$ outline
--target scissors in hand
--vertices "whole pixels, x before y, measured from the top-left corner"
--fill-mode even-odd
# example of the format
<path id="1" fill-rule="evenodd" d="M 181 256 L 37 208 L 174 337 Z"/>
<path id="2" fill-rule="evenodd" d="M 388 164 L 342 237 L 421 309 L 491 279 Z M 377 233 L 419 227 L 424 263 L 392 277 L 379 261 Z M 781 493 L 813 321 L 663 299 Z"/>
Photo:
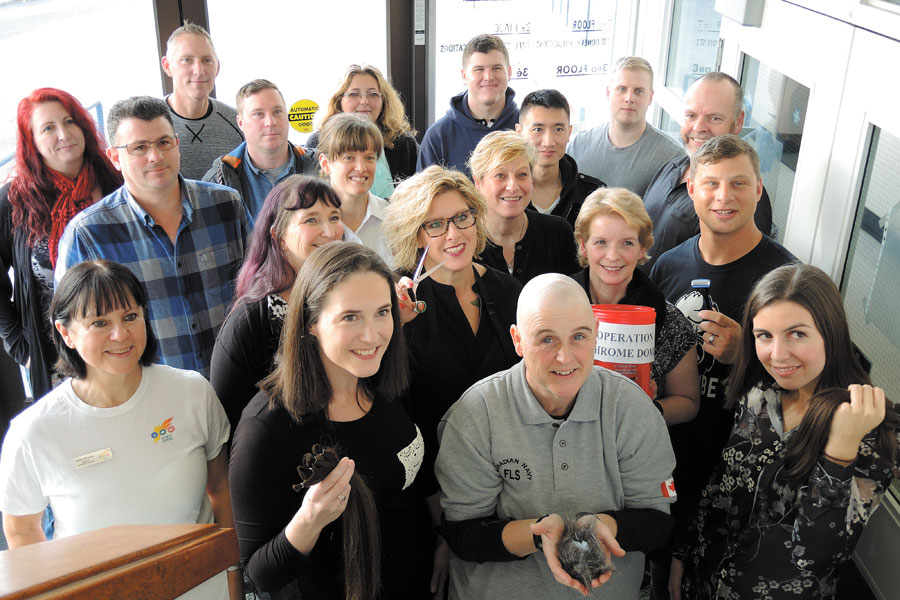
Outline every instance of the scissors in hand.
<path id="1" fill-rule="evenodd" d="M 424 263 L 429 247 L 426 246 L 415 270 L 412 281 L 413 286 L 409 288 L 408 292 L 412 305 L 412 311 L 418 314 L 424 312 L 428 306 L 424 300 L 417 300 L 415 294 L 414 288 L 423 280 L 431 275 L 443 266 L 445 262 L 442 262 L 423 273 Z"/>

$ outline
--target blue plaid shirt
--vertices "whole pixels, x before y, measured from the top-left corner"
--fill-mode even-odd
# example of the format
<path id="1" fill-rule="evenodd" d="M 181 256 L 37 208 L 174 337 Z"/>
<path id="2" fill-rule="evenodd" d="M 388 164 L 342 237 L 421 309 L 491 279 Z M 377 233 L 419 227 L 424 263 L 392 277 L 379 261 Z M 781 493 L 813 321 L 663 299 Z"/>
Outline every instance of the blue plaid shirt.
<path id="1" fill-rule="evenodd" d="M 246 206 L 234 190 L 220 185 L 184 179 L 179 175 L 183 211 L 174 246 L 168 235 L 137 202 L 125 186 L 78 214 L 69 222 L 60 241 L 55 277 L 57 284 L 67 269 L 81 262 L 101 258 L 124 264 L 143 282 L 149 297 L 149 323 L 159 342 L 159 359 L 163 364 L 199 372 L 208 378 L 211 355 L 216 335 L 233 298 L 235 277 L 249 240 L 248 215 Z"/>

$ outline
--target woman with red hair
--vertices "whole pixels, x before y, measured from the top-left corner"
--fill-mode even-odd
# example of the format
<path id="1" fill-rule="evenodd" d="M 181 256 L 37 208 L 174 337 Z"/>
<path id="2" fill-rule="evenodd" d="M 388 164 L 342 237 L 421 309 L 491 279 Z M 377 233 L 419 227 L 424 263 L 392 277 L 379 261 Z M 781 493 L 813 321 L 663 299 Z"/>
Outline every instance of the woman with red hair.
<path id="1" fill-rule="evenodd" d="M 59 239 L 69 220 L 82 210 L 122 185 L 122 178 L 105 155 L 106 147 L 90 115 L 72 95 L 57 89 L 41 87 L 19 102 L 17 114 L 17 145 L 14 170 L 11 180 L 0 189 L 0 271 L 5 274 L 12 268 L 14 272 L 14 286 L 6 276 L 0 276 L 0 336 L 7 352 L 20 364 L 30 369 L 33 398 L 40 398 L 50 391 L 59 378 L 53 375 L 52 366 L 58 358 L 51 342 L 51 327 L 47 313 L 53 290 L 53 276 Z M 5 429 L 6 424 L 22 407 L 0 405 L 0 428 Z"/>

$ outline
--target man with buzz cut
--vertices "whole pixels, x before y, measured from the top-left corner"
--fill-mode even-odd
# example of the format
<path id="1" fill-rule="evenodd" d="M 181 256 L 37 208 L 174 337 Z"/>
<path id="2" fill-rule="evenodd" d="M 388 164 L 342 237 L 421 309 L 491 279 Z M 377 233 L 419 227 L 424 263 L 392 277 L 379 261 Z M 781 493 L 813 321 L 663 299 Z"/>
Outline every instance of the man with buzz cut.
<path id="1" fill-rule="evenodd" d="M 200 179 L 209 168 L 213 160 L 227 152 L 243 141 L 243 136 L 237 126 L 235 109 L 222 102 L 210 97 L 220 66 L 211 37 L 203 27 L 186 21 L 182 26 L 173 31 L 168 39 L 166 53 L 162 58 L 162 68 L 173 81 L 173 93 L 165 98 L 171 111 L 175 130 L 179 138 L 179 147 L 181 154 L 181 174 L 188 179 Z"/>
<path id="2" fill-rule="evenodd" d="M 569 145 L 568 152 L 579 164 L 583 172 L 603 181 L 608 187 L 623 187 L 643 197 L 650 181 L 660 168 L 669 161 L 684 156 L 684 151 L 678 143 L 646 121 L 646 114 L 653 98 L 653 73 L 651 65 L 643 58 L 631 56 L 618 59 L 606 89 L 610 112 L 609 122 L 594 128 L 578 133 Z"/>
<path id="3" fill-rule="evenodd" d="M 518 110 L 514 100 L 515 92 L 507 86 L 512 73 L 508 53 L 504 43 L 499 37 L 487 34 L 480 34 L 471 39 L 464 48 L 462 59 L 462 78 L 467 90 L 451 98 L 449 111 L 428 128 L 421 143 L 417 163 L 417 172 L 433 164 L 438 164 L 470 174 L 467 164 L 470 155 L 480 140 L 490 132 L 501 130 L 512 130 L 518 119 Z"/>
<path id="4" fill-rule="evenodd" d="M 105 258 L 130 268 L 144 285 L 148 294 L 148 322 L 159 343 L 159 361 L 172 367 L 197 371 L 208 378 L 214 340 L 233 298 L 235 278 L 249 238 L 248 214 L 237 193 L 227 187 L 186 179 L 179 174 L 180 154 L 169 108 L 163 99 L 139 96 L 116 102 L 106 117 L 110 147 L 106 151 L 114 166 L 122 172 L 125 185 L 75 216 L 66 227 L 60 241 L 55 277 L 57 284 L 67 270 L 80 262 Z"/>
<path id="5" fill-rule="evenodd" d="M 687 187 L 690 174 L 691 160 L 690 156 L 712 137 L 725 134 L 739 134 L 742 130 L 744 117 L 742 88 L 736 80 L 723 72 L 711 72 L 705 74 L 691 84 L 686 92 L 684 104 L 684 121 L 681 127 L 682 142 L 688 154 L 671 160 L 663 165 L 652 179 L 643 197 L 644 203 L 653 225 L 654 244 L 647 253 L 649 258 L 640 268 L 649 273 L 657 259 L 664 253 L 700 232 L 700 223 Z M 770 235 L 772 227 L 772 209 L 768 194 L 763 186 L 754 217 L 757 229 L 765 235 Z"/>
<path id="6" fill-rule="evenodd" d="M 773 269 L 797 260 L 789 251 L 759 230 L 754 219 L 763 190 L 757 152 L 746 142 L 732 133 L 710 138 L 698 149 L 691 160 L 686 186 L 701 232 L 660 256 L 649 276 L 662 293 L 696 326 L 698 367 L 701 378 L 701 403 L 699 413 L 693 421 L 672 426 L 669 430 L 677 461 L 675 473 L 680 499 L 673 510 L 676 535 L 684 529 L 713 470 L 719 461 L 733 424 L 733 410 L 724 407 L 726 381 L 743 333 L 740 323 L 747 299 L 757 281 Z M 654 597 L 665 598 L 671 555 L 651 556 Z M 705 291 L 694 288 L 693 281 L 707 279 Z M 710 309 L 704 309 L 704 297 L 708 297 Z"/>
<path id="7" fill-rule="evenodd" d="M 216 159 L 202 180 L 228 186 L 239 192 L 250 213 L 252 226 L 268 194 L 276 184 L 293 174 L 317 174 L 318 164 L 314 152 L 292 144 L 288 140 L 289 121 L 287 108 L 282 94 L 275 84 L 265 79 L 256 79 L 241 87 L 236 95 L 237 123 L 246 140 L 226 155 Z"/>
<path id="8" fill-rule="evenodd" d="M 450 600 L 512 599 L 535 600 L 575 597 L 566 585 L 598 599 L 638 598 L 644 567 L 644 553 L 664 545 L 671 529 L 670 507 L 676 496 L 671 474 L 675 463 L 663 416 L 638 386 L 624 376 L 593 364 L 598 325 L 584 289 L 568 276 L 545 273 L 532 279 L 522 289 L 510 334 L 521 363 L 474 383 L 443 417 L 438 428 L 440 447 L 434 471 L 440 484 L 444 536 L 452 552 L 450 560 Z M 586 582 L 575 581 L 562 567 L 556 551 L 564 530 L 563 517 L 575 519 L 598 536 L 614 569 Z"/>
<path id="9" fill-rule="evenodd" d="M 585 198 L 604 183 L 592 177 L 581 173 L 575 159 L 566 154 L 566 147 L 572 130 L 569 103 L 559 91 L 550 88 L 529 93 L 522 101 L 516 130 L 536 149 L 536 162 L 532 172 L 533 183 L 531 204 L 526 208 L 546 214 L 556 215 L 564 218 L 573 226 Z"/>

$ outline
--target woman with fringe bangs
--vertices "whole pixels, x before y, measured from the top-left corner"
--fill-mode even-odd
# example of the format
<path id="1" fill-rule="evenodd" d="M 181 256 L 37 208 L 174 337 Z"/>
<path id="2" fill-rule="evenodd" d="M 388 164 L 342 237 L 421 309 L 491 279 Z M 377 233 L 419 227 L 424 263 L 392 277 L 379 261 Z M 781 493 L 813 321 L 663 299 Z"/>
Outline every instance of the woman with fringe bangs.
<path id="1" fill-rule="evenodd" d="M 894 478 L 900 476 L 898 461 L 898 410 L 872 382 L 855 357 L 839 291 L 825 273 L 812 265 L 792 264 L 775 269 L 757 283 L 748 301 L 742 325 L 742 340 L 728 385 L 727 402 L 735 408 L 735 425 L 720 462 L 704 492 L 685 539 L 677 540 L 669 584 L 671 598 L 726 598 L 731 599 L 834 598 L 838 570 L 849 561 L 863 528 Z"/>
<path id="2" fill-rule="evenodd" d="M 234 514 L 242 558 L 254 586 L 277 600 L 288 598 L 366 600 L 385 598 L 423 598 L 428 592 L 435 540 L 424 498 L 414 483 L 425 452 L 422 437 L 396 398 L 407 385 L 407 359 L 392 274 L 374 251 L 355 243 L 333 242 L 313 252 L 300 269 L 288 306 L 276 367 L 244 412 L 233 439 L 231 468 Z"/>

